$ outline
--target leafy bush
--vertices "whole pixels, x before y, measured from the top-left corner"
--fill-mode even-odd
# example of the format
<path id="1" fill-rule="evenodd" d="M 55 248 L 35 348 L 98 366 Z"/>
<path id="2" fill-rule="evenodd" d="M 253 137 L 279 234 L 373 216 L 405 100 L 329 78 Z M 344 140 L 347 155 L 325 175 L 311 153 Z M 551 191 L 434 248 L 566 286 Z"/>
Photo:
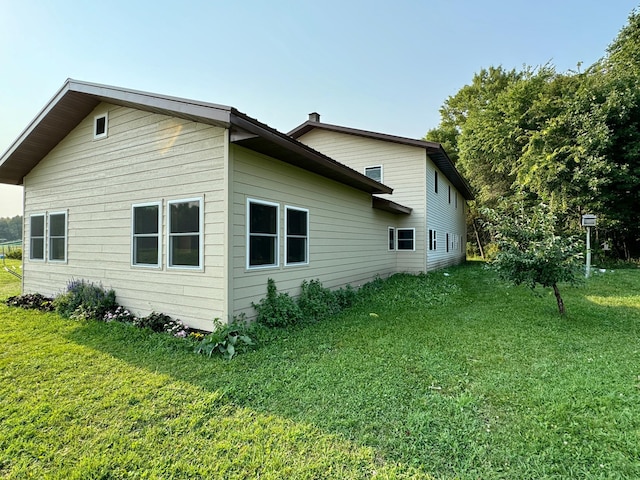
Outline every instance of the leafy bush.
<path id="1" fill-rule="evenodd" d="M 31 309 L 43 311 L 54 311 L 55 309 L 53 302 L 53 299 L 49 298 L 37 293 L 33 294 L 27 294 L 9 297 L 5 302 L 9 306 L 19 307 L 25 309 Z"/>
<path id="2" fill-rule="evenodd" d="M 6 258 L 9 259 L 22 260 L 22 249 L 20 248 L 14 248 L 9 250 L 6 254 Z"/>
<path id="3" fill-rule="evenodd" d="M 111 289 L 107 291 L 102 286 L 83 280 L 71 280 L 67 286 L 67 291 L 55 298 L 54 303 L 57 313 L 66 318 L 87 319 L 93 318 L 98 319 L 102 319 L 107 311 L 113 310 L 117 307 L 115 291 Z"/>
<path id="4" fill-rule="evenodd" d="M 258 314 L 257 320 L 259 324 L 269 327 L 286 327 L 304 321 L 317 321 L 340 312 L 345 309 L 355 304 L 359 297 L 358 292 L 350 285 L 334 291 L 324 287 L 319 279 L 309 280 L 304 280 L 301 285 L 301 292 L 295 301 L 286 293 L 278 293 L 273 279 L 268 279 L 267 296 L 257 304 L 252 304 Z"/>
<path id="5" fill-rule="evenodd" d="M 355 304 L 358 298 L 358 292 L 349 284 L 344 287 L 332 292 L 335 298 L 335 302 L 341 311 L 342 310 L 349 308 Z"/>
<path id="6" fill-rule="evenodd" d="M 328 289 L 323 287 L 321 282 L 317 279 L 308 281 L 306 280 L 302 282 L 300 295 L 297 300 L 297 303 L 305 320 L 317 321 L 336 313 L 341 309 L 336 300 L 336 296 Z"/>
<path id="7" fill-rule="evenodd" d="M 174 319 L 164 313 L 153 312 L 146 317 L 138 318 L 133 316 L 133 324 L 141 328 L 148 328 L 157 333 L 168 333 L 177 337 L 186 337 L 188 333 L 188 327 L 182 323 L 182 321 L 178 319 Z"/>
<path id="8" fill-rule="evenodd" d="M 206 335 L 200 342 L 195 349 L 196 353 L 204 354 L 210 356 L 217 354 L 230 361 L 235 355 L 244 351 L 253 346 L 254 342 L 249 335 L 249 328 L 246 323 L 237 321 L 227 324 L 222 324 L 219 319 L 214 319 L 214 331 Z"/>
<path id="9" fill-rule="evenodd" d="M 257 312 L 257 321 L 265 326 L 274 327 L 286 327 L 297 323 L 301 321 L 303 317 L 302 312 L 294 300 L 288 293 L 278 293 L 274 279 L 269 278 L 267 286 L 267 296 L 260 300 L 259 304 L 251 303 Z"/>

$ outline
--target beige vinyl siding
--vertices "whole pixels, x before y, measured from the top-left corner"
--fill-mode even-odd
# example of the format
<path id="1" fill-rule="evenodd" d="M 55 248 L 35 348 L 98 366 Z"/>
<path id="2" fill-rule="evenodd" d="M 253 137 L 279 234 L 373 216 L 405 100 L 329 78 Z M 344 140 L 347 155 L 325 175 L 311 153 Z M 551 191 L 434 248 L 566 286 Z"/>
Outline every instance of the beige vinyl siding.
<path id="1" fill-rule="evenodd" d="M 428 270 L 436 269 L 458 264 L 464 261 L 466 257 L 466 222 L 465 209 L 466 203 L 463 197 L 457 192 L 455 188 L 430 160 L 427 160 L 426 190 L 427 194 L 427 260 Z M 429 250 L 429 230 L 435 230 L 437 234 L 436 250 Z M 438 181 L 438 193 L 435 193 L 435 174 L 436 170 Z M 449 237 L 449 250 L 447 253 L 447 233 Z M 454 235 L 460 240 L 454 246 Z M 455 200 L 456 192 L 458 196 L 457 209 Z M 451 191 L 451 201 L 449 204 L 449 187 Z"/>
<path id="2" fill-rule="evenodd" d="M 398 251 L 396 269 L 400 272 L 417 272 L 424 271 L 426 266 L 425 246 L 425 189 L 424 180 L 426 173 L 426 151 L 422 148 L 319 129 L 313 129 L 300 137 L 298 140 L 363 174 L 366 167 L 381 165 L 383 177 L 382 182 L 394 189 L 393 194 L 380 196 L 413 209 L 411 215 L 395 215 L 389 226 L 401 228 L 415 228 L 415 251 Z"/>
<path id="3" fill-rule="evenodd" d="M 342 287 L 348 284 L 357 287 L 379 275 L 383 277 L 396 272 L 396 253 L 387 251 L 387 228 L 394 220 L 396 216 L 372 208 L 370 195 L 290 165 L 236 146 L 232 147 L 230 157 L 233 170 L 233 248 L 232 252 L 233 284 L 233 310 L 235 314 L 244 313 L 250 318 L 256 314 L 250 303 L 257 302 L 266 295 L 267 279 L 273 277 L 279 290 L 296 295 L 303 280 L 319 279 L 325 287 L 332 288 Z M 246 215 L 248 198 L 280 204 L 279 249 L 280 263 L 276 268 L 246 269 Z M 286 205 L 308 209 L 309 233 L 309 265 L 284 266 L 284 218 Z"/>
<path id="4" fill-rule="evenodd" d="M 24 266 L 24 288 L 26 292 L 39 292 L 52 295 L 61 292 L 71 278 L 93 281 L 115 290 L 119 302 L 142 316 L 155 310 L 179 318 L 195 328 L 211 329 L 211 319 L 225 315 L 227 294 L 226 261 L 227 204 L 226 175 L 227 135 L 225 129 L 109 104 L 100 104 L 25 177 L 25 214 L 62 211 L 68 211 L 67 263 L 30 262 L 26 251 Z M 204 264 L 202 270 L 167 270 L 167 201 L 202 197 L 204 212 Z M 132 204 L 162 201 L 162 268 L 131 267 L 131 226 Z M 108 137 L 93 139 L 93 118 L 108 111 Z"/>

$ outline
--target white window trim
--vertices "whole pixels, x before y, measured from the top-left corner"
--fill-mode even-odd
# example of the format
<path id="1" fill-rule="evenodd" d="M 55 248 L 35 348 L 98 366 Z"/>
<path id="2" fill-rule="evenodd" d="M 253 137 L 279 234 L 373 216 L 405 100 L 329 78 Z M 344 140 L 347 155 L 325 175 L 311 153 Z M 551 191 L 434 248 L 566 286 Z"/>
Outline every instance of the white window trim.
<path id="1" fill-rule="evenodd" d="M 47 232 L 47 222 L 46 213 L 34 213 L 29 216 L 29 255 L 28 259 L 32 262 L 45 262 L 47 258 L 47 245 L 48 241 Z M 43 242 L 43 254 L 42 258 L 33 258 L 32 255 L 33 252 L 32 247 L 32 241 L 33 237 L 32 230 L 32 217 L 42 217 L 43 221 L 43 236 L 41 237 Z"/>
<path id="2" fill-rule="evenodd" d="M 379 183 L 383 183 L 384 179 L 384 173 L 383 166 L 381 165 L 371 165 L 369 166 L 365 166 L 364 169 L 364 175 L 370 178 L 372 178 L 367 175 L 367 170 L 370 169 L 379 168 L 380 170 L 380 178 Z"/>
<path id="3" fill-rule="evenodd" d="M 280 263 L 279 259 L 280 251 L 280 205 L 281 204 L 252 198 L 247 198 L 246 209 L 246 217 L 245 221 L 246 225 L 246 237 L 245 246 L 246 268 L 248 270 L 256 270 L 274 268 L 279 267 Z M 267 265 L 258 265 L 254 266 L 250 265 L 250 241 L 251 237 L 250 226 L 250 207 L 252 203 L 276 207 L 276 224 L 275 247 L 275 263 Z"/>
<path id="4" fill-rule="evenodd" d="M 163 227 L 162 220 L 163 216 L 162 207 L 162 201 L 155 201 L 157 202 L 152 202 L 133 204 L 131 210 L 131 266 L 137 268 L 162 269 L 162 251 L 163 247 L 162 242 L 162 231 Z M 135 209 L 139 207 L 145 207 L 148 206 L 158 206 L 158 234 L 146 234 L 138 235 L 138 237 L 148 237 L 157 236 L 158 240 L 158 253 L 157 264 L 143 264 L 134 262 L 135 256 L 134 248 L 135 244 L 134 239 L 136 237 L 135 232 Z"/>
<path id="5" fill-rule="evenodd" d="M 416 243 L 415 228 L 396 228 L 396 251 L 400 252 L 415 251 L 416 247 Z M 403 230 L 408 230 L 412 231 L 413 244 L 413 248 L 409 249 L 399 248 L 400 241 L 399 240 L 400 234 L 399 236 L 399 231 L 405 231 Z"/>
<path id="6" fill-rule="evenodd" d="M 108 112 L 105 112 L 94 116 L 93 127 L 93 137 L 95 140 L 105 138 L 108 136 Z M 105 120 L 105 129 L 103 133 L 99 134 L 96 133 L 97 129 L 97 122 L 99 118 L 104 118 Z"/>
<path id="7" fill-rule="evenodd" d="M 300 266 L 309 265 L 309 255 L 310 257 L 309 248 L 309 227 L 310 229 L 309 220 L 309 209 L 293 206 L 285 205 L 284 230 L 284 266 Z M 305 261 L 301 262 L 287 262 L 288 255 L 287 248 L 288 248 L 288 244 L 287 240 L 289 236 L 287 232 L 288 210 L 294 210 L 304 212 L 307 214 L 305 254 Z M 293 235 L 291 236 L 295 238 L 299 238 L 299 236 Z"/>
<path id="8" fill-rule="evenodd" d="M 397 239 L 396 232 L 396 228 L 394 227 L 389 226 L 388 228 L 387 241 L 387 245 L 388 251 L 397 251 L 397 244 L 396 246 Z M 392 247 L 389 241 L 389 236 L 392 231 L 393 233 L 393 245 Z"/>
<path id="9" fill-rule="evenodd" d="M 46 257 L 48 262 L 55 263 L 67 263 L 68 253 L 68 213 L 65 209 L 65 211 L 60 211 L 48 212 L 48 216 L 46 224 L 46 242 L 47 244 L 45 248 L 47 253 Z M 51 259 L 51 250 L 50 246 L 51 238 L 51 217 L 56 215 L 64 215 L 64 233 L 65 231 L 64 240 L 64 259 Z M 60 238 L 59 236 L 54 238 Z"/>
<path id="10" fill-rule="evenodd" d="M 166 214 L 167 218 L 166 239 L 167 259 L 166 264 L 168 270 L 182 270 L 201 271 L 205 268 L 203 263 L 204 255 L 204 204 L 203 197 L 195 197 L 191 198 L 179 199 L 167 201 Z M 197 266 L 171 265 L 171 221 L 170 222 L 171 208 L 171 204 L 188 203 L 191 202 L 199 202 L 199 232 L 198 236 L 199 240 L 199 265 Z M 189 235 L 193 235 L 193 233 L 188 234 L 179 234 L 175 236 Z"/>

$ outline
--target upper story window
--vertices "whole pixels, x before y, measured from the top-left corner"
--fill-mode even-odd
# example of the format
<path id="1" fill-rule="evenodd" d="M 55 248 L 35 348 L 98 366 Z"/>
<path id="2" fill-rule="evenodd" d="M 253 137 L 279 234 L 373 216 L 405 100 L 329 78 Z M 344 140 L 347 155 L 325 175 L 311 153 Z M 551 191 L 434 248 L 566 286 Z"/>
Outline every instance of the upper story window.
<path id="1" fill-rule="evenodd" d="M 438 173 L 436 170 L 434 173 L 434 191 L 437 195 L 438 191 Z"/>
<path id="2" fill-rule="evenodd" d="M 45 215 L 43 214 L 30 215 L 30 231 L 29 256 L 30 260 L 45 260 Z"/>
<path id="3" fill-rule="evenodd" d="M 202 268 L 203 256 L 203 231 L 202 198 L 177 200 L 167 202 L 168 207 L 168 267 L 177 268 Z"/>
<path id="4" fill-rule="evenodd" d="M 382 171 L 382 167 L 383 166 L 379 165 L 378 166 L 374 166 L 366 167 L 365 168 L 364 172 L 366 176 L 378 182 L 382 183 L 383 179 Z"/>
<path id="5" fill-rule="evenodd" d="M 270 267 L 276 267 L 279 263 L 278 253 L 279 249 L 279 204 L 249 199 L 247 206 L 247 268 Z"/>
<path id="6" fill-rule="evenodd" d="M 448 203 L 451 204 L 451 187 L 452 186 L 448 185 Z"/>
<path id="7" fill-rule="evenodd" d="M 286 236 L 285 247 L 285 265 L 290 265 L 309 264 L 308 252 L 309 234 L 308 210 L 294 207 L 286 206 L 285 225 Z"/>
<path id="8" fill-rule="evenodd" d="M 67 212 L 55 212 L 49 214 L 48 233 L 48 241 L 49 261 L 66 262 L 67 246 Z"/>
<path id="9" fill-rule="evenodd" d="M 161 265 L 160 254 L 161 256 L 161 244 L 160 240 L 161 230 L 161 206 L 159 201 L 154 203 L 140 204 L 132 206 L 132 265 L 140 266 L 157 267 Z"/>
<path id="10" fill-rule="evenodd" d="M 108 129 L 108 113 L 97 115 L 94 118 L 94 139 L 99 139 L 107 137 Z"/>

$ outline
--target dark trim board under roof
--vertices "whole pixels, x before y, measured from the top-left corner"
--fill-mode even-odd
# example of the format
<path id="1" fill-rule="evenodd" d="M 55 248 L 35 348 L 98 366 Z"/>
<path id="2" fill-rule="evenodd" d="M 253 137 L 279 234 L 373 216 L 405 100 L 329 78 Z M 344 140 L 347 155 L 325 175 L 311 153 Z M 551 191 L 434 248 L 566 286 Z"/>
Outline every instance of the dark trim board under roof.
<path id="1" fill-rule="evenodd" d="M 387 199 L 375 196 L 372 196 L 372 207 L 377 209 L 396 214 L 410 215 L 413 209 L 399 204 Z"/>
<path id="2" fill-rule="evenodd" d="M 230 129 L 230 140 L 236 144 L 294 165 L 371 194 L 382 193 L 391 194 L 392 189 L 348 167 L 288 136 L 240 112 L 233 107 L 97 84 L 68 79 L 61 88 L 0 158 L 0 183 L 21 185 L 25 176 L 98 105 L 103 102 L 176 117 Z"/>
<path id="3" fill-rule="evenodd" d="M 442 146 L 439 143 L 402 137 L 381 133 L 347 127 L 319 122 L 319 115 L 315 114 L 310 115 L 312 119 L 298 126 L 288 133 L 291 137 L 298 139 L 303 135 L 316 128 L 334 132 L 358 136 L 378 140 L 418 147 L 425 149 L 428 156 L 438 168 L 462 195 L 467 200 L 473 200 L 474 196 L 469 185 L 466 181 L 460 174 Z"/>

